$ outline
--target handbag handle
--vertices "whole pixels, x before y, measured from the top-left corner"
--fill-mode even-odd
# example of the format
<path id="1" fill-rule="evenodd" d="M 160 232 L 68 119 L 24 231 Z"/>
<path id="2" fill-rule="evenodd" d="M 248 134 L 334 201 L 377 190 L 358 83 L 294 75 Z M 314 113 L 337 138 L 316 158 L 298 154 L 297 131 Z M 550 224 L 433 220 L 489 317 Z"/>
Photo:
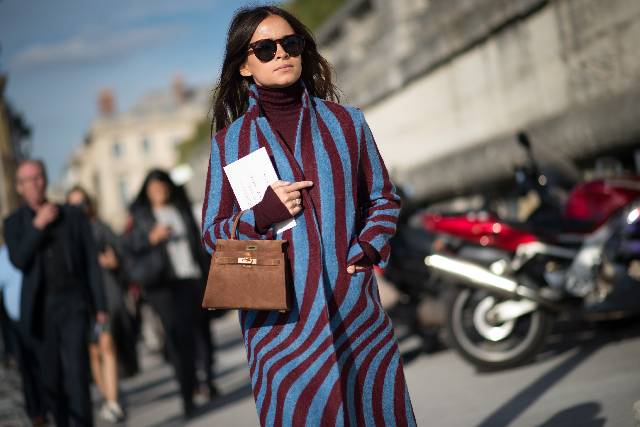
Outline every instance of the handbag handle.
<path id="1" fill-rule="evenodd" d="M 236 233 L 239 222 L 242 215 L 242 214 L 247 211 L 246 210 L 238 212 L 234 218 L 233 224 L 231 230 L 231 234 L 230 239 L 233 240 L 237 240 L 236 237 Z"/>

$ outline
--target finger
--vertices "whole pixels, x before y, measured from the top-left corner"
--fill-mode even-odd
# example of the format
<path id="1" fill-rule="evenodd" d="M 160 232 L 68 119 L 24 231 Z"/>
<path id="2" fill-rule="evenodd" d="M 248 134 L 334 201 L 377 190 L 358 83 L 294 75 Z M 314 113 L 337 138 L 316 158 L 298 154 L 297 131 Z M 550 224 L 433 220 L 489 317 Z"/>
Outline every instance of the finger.
<path id="1" fill-rule="evenodd" d="M 291 184 L 290 182 L 286 181 L 279 180 L 271 184 L 272 189 L 274 189 L 289 185 Z"/>
<path id="2" fill-rule="evenodd" d="M 354 265 L 349 265 L 347 268 L 347 272 L 350 274 L 353 274 L 354 273 L 356 269 Z"/>
<path id="3" fill-rule="evenodd" d="M 294 201 L 296 200 L 290 200 L 285 203 L 285 204 L 288 210 L 291 212 L 295 209 L 299 207 L 301 207 Z"/>
<path id="4" fill-rule="evenodd" d="M 310 187 L 313 185 L 313 181 L 299 181 L 301 182 L 296 182 L 289 185 L 287 189 L 289 192 L 299 190 Z"/>
<path id="5" fill-rule="evenodd" d="M 298 191 L 293 191 L 288 193 L 287 194 L 287 199 L 290 200 L 294 200 L 300 198 L 301 198 L 301 193 Z"/>

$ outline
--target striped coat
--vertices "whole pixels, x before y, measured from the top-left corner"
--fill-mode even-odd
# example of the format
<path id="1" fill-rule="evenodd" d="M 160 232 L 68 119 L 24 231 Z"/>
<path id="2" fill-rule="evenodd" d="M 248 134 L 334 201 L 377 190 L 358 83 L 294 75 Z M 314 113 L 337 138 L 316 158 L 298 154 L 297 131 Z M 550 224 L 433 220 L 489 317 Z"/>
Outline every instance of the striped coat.
<path id="1" fill-rule="evenodd" d="M 265 117 L 261 116 L 256 88 L 251 87 L 247 112 L 215 136 L 212 142 L 202 226 L 205 246 L 211 253 L 217 239 L 229 239 L 232 219 L 238 207 L 222 167 L 261 147 L 266 147 L 280 179 L 290 181 L 312 180 L 315 186 L 303 193 L 303 211 L 296 216 L 297 226 L 276 237 L 271 230 L 265 235 L 256 234 L 253 213 L 244 214 L 238 228 L 241 239 L 262 239 L 281 238 L 289 241 L 288 254 L 292 267 L 294 286 L 293 308 L 289 313 L 240 311 L 240 321 L 249 364 L 252 387 L 260 423 L 264 426 L 315 426 L 416 425 L 405 381 L 397 343 L 390 320 L 383 310 L 372 268 L 349 275 L 345 269 L 365 256 L 359 242 L 367 242 L 380 253 L 382 267 L 386 264 L 389 256 L 388 240 L 394 234 L 400 201 L 390 180 L 371 133 L 360 110 L 309 96 L 305 89 L 293 153 L 273 131 Z"/>

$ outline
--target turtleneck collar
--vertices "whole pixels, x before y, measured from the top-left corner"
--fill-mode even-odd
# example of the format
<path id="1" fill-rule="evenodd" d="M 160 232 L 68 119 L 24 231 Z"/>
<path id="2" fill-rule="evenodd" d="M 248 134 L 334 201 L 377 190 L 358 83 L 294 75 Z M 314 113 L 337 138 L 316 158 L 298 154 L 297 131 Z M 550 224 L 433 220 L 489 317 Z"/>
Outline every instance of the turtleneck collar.
<path id="1" fill-rule="evenodd" d="M 257 90 L 260 104 L 263 109 L 268 115 L 270 111 L 279 111 L 298 110 L 302 103 L 303 86 L 299 79 L 297 82 L 285 88 L 269 88 L 257 86 Z"/>

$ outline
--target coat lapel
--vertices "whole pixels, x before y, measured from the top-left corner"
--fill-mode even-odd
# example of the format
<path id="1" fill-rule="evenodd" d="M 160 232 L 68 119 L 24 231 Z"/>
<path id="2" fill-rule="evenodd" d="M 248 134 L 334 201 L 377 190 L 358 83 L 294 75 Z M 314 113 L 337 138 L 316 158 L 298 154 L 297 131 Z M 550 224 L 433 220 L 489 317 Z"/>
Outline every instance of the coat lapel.
<path id="1" fill-rule="evenodd" d="M 311 117 L 315 113 L 312 100 L 307 90 L 303 84 L 302 107 L 298 120 L 294 148 L 293 153 L 289 147 L 274 130 L 262 112 L 259 102 L 259 97 L 256 85 L 252 84 L 249 91 L 249 104 L 246 115 L 248 119 L 253 121 L 262 132 L 268 145 L 266 147 L 271 157 L 274 151 L 283 151 L 292 167 L 294 174 L 292 178 L 287 178 L 279 173 L 283 171 L 278 170 L 280 178 L 284 180 L 289 180 L 293 179 L 297 181 L 306 179 L 302 158 L 302 144 L 307 143 L 314 143 L 311 141 L 305 141 L 302 134 L 302 124 Z"/>
<path id="2" fill-rule="evenodd" d="M 309 180 L 305 173 L 305 164 L 302 152 L 313 153 L 313 147 L 307 147 L 303 150 L 303 145 L 321 143 L 312 140 L 311 136 L 319 135 L 319 132 L 307 132 L 305 128 L 310 124 L 315 112 L 313 101 L 306 89 L 303 85 L 302 106 L 297 125 L 295 143 L 293 152 L 272 127 L 262 112 L 259 102 L 258 90 L 254 84 L 250 88 L 249 105 L 246 117 L 253 121 L 252 126 L 258 129 L 263 138 L 262 140 L 258 134 L 258 146 L 265 146 L 278 174 L 279 179 L 291 182 Z M 320 209 L 319 200 L 314 200 L 313 196 L 305 189 L 302 197 L 304 209 L 303 214 L 315 232 L 308 236 L 310 244 L 316 245 L 321 257 L 323 252 L 319 220 Z"/>

